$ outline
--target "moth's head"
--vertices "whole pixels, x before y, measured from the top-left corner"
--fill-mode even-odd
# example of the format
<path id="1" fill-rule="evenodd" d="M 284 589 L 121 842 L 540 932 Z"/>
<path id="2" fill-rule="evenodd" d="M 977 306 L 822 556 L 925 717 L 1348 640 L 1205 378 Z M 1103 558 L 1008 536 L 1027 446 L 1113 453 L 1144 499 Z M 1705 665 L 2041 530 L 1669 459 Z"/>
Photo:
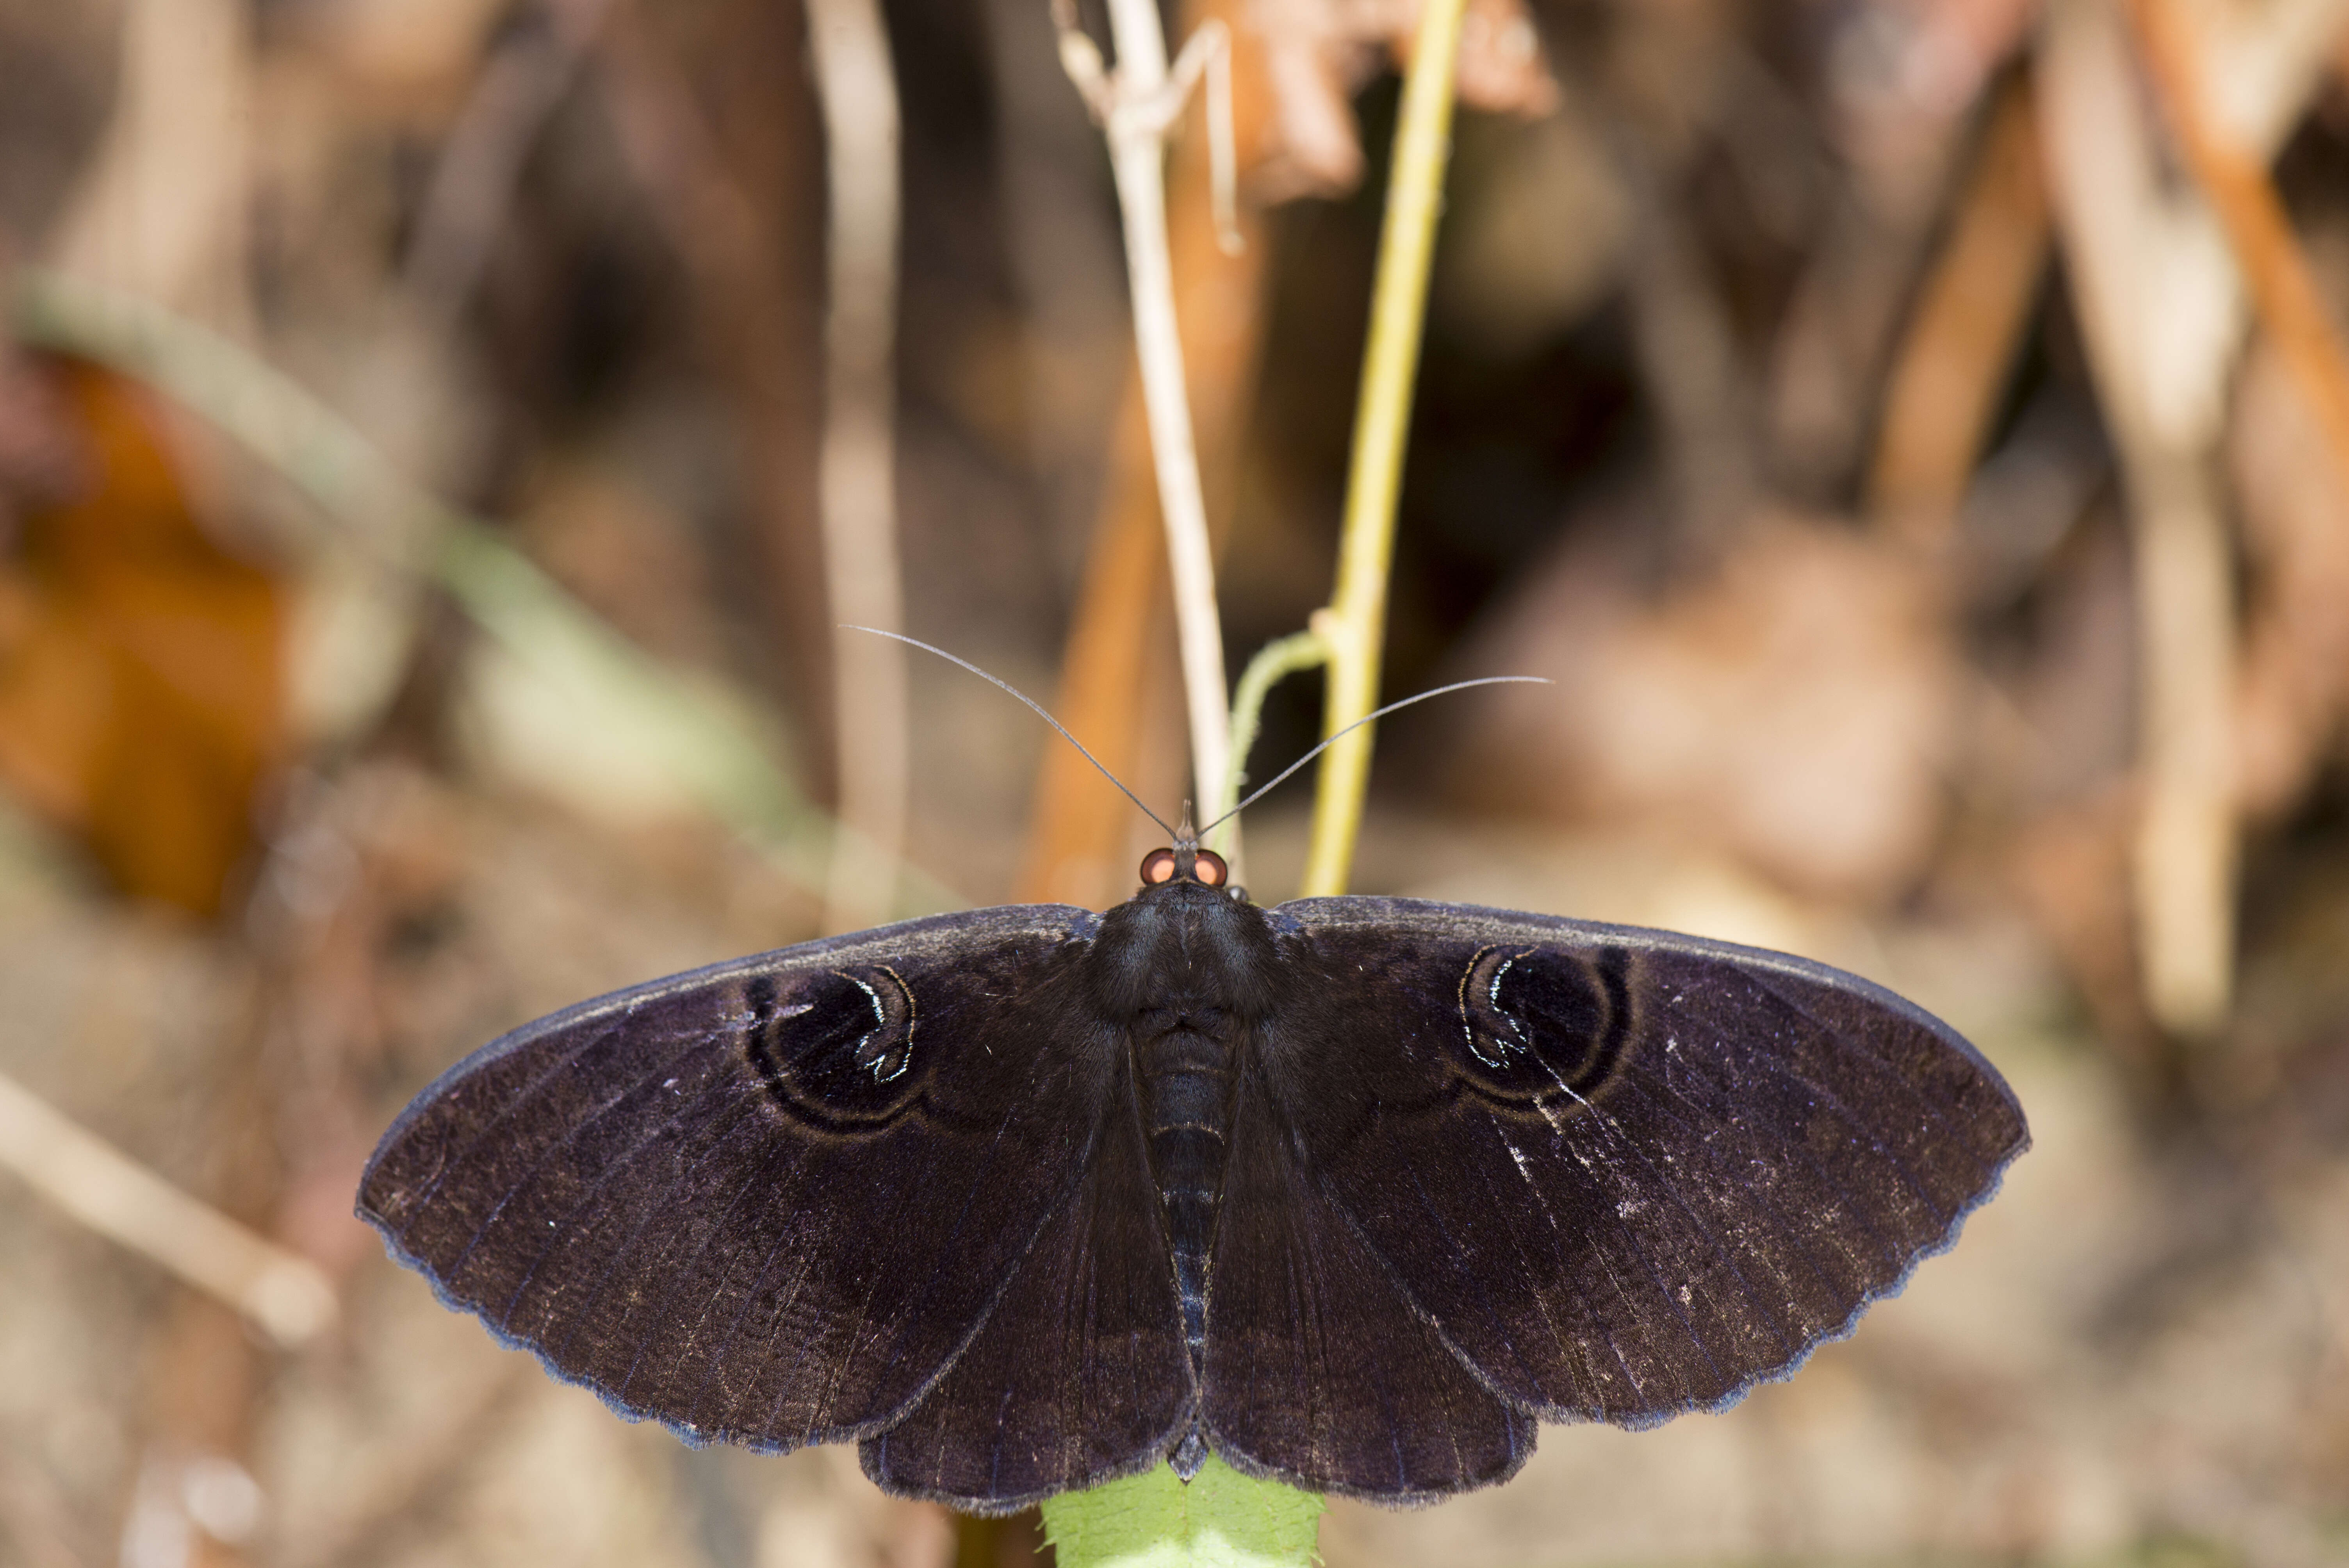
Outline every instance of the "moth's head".
<path id="1" fill-rule="evenodd" d="M 1173 845 L 1153 851 L 1141 861 L 1140 875 L 1144 890 L 1186 883 L 1226 891 L 1237 901 L 1247 903 L 1246 889 L 1231 886 L 1228 864 L 1217 852 L 1201 848 L 1193 822 L 1190 802 L 1185 801 Z"/>
<path id="2" fill-rule="evenodd" d="M 1140 875 L 1144 887 L 1163 886 L 1181 882 L 1189 882 L 1211 888 L 1226 888 L 1229 882 L 1229 868 L 1222 857 L 1214 851 L 1199 847 L 1194 839 L 1183 838 L 1173 846 L 1154 850 L 1141 861 Z"/>
<path id="3" fill-rule="evenodd" d="M 1153 850 L 1142 859 L 1142 890 L 1183 885 L 1220 888 L 1242 903 L 1247 903 L 1247 889 L 1231 886 L 1231 866 L 1225 865 L 1222 854 L 1198 848 L 1198 830 L 1191 826 L 1191 803 L 1185 799 L 1182 805 L 1182 826 L 1174 830 L 1174 841 L 1164 850 Z"/>

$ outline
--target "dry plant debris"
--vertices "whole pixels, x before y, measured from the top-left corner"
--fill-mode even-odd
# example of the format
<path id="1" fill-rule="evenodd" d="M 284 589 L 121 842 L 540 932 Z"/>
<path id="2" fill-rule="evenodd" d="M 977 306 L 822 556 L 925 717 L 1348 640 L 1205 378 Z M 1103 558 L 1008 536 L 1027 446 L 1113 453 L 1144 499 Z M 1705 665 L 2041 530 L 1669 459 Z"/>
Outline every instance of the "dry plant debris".
<path id="1" fill-rule="evenodd" d="M 2043 1137 L 1983 1234 L 1797 1383 L 1661 1434 L 1553 1433 L 1519 1486 L 1423 1517 L 1338 1511 L 1324 1542 L 1332 1563 L 1842 1561 L 2318 1564 L 2342 1556 L 2349 1409 L 2337 1332 L 2349 1299 L 2349 503 L 2325 410 L 2323 326 L 2349 322 L 2349 136 L 2339 0 L 1868 0 L 1826 8 L 1781 0 L 1477 3 L 1402 508 L 1387 695 L 1480 674 L 1563 679 L 1389 724 L 1361 885 L 1683 926 L 1797 947 L 1908 985 L 1970 1027 L 2020 1085 Z M 285 525 L 306 503 L 135 386 L 84 365 L 14 356 L 0 377 L 0 1072 L 160 1177 L 332 1279 L 339 1326 L 293 1355 L 0 1177 L 0 1559 L 34 1563 L 1030 1564 L 1033 1536 L 885 1503 L 833 1456 L 688 1455 L 539 1377 L 394 1274 L 347 1216 L 351 1177 L 388 1113 L 433 1073 L 512 1022 L 629 980 L 811 934 L 818 901 L 669 794 L 633 793 L 627 735 L 558 751 L 484 704 L 484 644 L 441 594 Z M 767 0 L 0 0 L 0 267 L 63 264 L 206 322 L 349 415 L 409 479 L 484 517 L 656 656 L 758 694 L 812 795 L 829 789 L 837 727 L 817 522 L 826 163 L 801 8 Z M 1044 696 L 1154 801 L 1181 797 L 1183 713 L 1104 166 L 1036 5 L 887 0 L 904 116 L 897 473 L 907 625 Z M 1232 28 L 1245 254 L 1217 250 L 1195 121 L 1169 154 L 1176 300 L 1235 663 L 1326 599 L 1404 0 L 1200 0 L 1183 18 Z M 972 900 L 1117 897 L 1150 831 L 1076 760 L 955 671 L 913 667 L 910 859 Z M 1251 824 L 1251 879 L 1277 896 L 1300 853 L 1280 795 Z M 1275 699 L 1260 768 L 1313 739 L 1308 684 Z M 2197 38 L 2186 73 L 2147 46 L 2165 16 Z"/>

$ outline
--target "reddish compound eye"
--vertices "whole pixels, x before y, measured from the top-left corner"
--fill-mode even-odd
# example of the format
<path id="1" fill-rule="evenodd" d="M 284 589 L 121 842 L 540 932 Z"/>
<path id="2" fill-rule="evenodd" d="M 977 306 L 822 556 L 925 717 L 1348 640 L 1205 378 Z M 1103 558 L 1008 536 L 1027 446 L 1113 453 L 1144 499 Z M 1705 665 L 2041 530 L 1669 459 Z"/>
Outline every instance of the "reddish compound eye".
<path id="1" fill-rule="evenodd" d="M 1162 848 L 1154 851 L 1144 857 L 1140 868 L 1141 878 L 1146 885 L 1160 885 L 1172 881 L 1176 874 L 1177 863 L 1175 854 L 1171 849 Z"/>
<path id="2" fill-rule="evenodd" d="M 1197 851 L 1193 874 L 1197 881 L 1209 887 L 1220 887 L 1227 882 L 1229 873 L 1226 861 L 1216 852 L 1202 849 Z"/>

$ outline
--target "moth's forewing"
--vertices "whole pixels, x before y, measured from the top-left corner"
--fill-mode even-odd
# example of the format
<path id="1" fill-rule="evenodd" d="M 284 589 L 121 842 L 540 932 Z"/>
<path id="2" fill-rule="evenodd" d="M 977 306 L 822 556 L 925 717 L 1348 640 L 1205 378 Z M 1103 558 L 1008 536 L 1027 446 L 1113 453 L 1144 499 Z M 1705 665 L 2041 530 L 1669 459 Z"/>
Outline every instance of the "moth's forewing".
<path id="1" fill-rule="evenodd" d="M 1040 1232 L 1082 1180 L 1116 1064 L 1093 1036 L 1072 1041 L 1030 1024 L 1070 994 L 1096 916 L 1040 905 L 940 917 L 738 961 L 605 997 L 524 1027 L 467 1058 L 425 1092 L 388 1133 L 363 1179 L 359 1211 L 444 1296 L 632 1416 L 658 1418 L 688 1437 L 776 1448 L 864 1438 L 899 1420 L 978 1332 Z"/>
<path id="2" fill-rule="evenodd" d="M 1306 900 L 1280 908 L 1289 974 L 1315 1005 L 1288 1006 L 1266 1054 L 1267 1078 L 1302 1157 L 1400 1290 L 1491 1390 L 1547 1419 L 1601 1419 L 1633 1427 L 1733 1402 L 1757 1381 L 1787 1374 L 1819 1343 L 1848 1332 L 1868 1303 L 1899 1288 L 1920 1259 L 1945 1248 L 2029 1140 L 2020 1108 L 1995 1070 L 1947 1026 L 1877 985 L 1804 960 L 1667 934 L 1406 900 Z"/>

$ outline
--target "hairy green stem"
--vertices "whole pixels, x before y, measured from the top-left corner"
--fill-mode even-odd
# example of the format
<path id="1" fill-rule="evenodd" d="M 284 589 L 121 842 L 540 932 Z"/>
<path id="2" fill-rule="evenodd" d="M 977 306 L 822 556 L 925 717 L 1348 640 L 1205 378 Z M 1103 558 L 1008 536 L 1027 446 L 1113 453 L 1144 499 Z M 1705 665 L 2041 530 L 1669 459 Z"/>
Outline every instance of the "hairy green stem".
<path id="1" fill-rule="evenodd" d="M 1242 674 L 1232 702 L 1229 763 L 1220 794 L 1201 815 L 1204 821 L 1213 821 L 1233 810 L 1247 782 L 1247 762 L 1260 731 L 1263 707 L 1272 686 L 1288 675 L 1328 663 L 1330 645 L 1317 633 L 1309 630 L 1276 640 L 1258 650 Z"/>

